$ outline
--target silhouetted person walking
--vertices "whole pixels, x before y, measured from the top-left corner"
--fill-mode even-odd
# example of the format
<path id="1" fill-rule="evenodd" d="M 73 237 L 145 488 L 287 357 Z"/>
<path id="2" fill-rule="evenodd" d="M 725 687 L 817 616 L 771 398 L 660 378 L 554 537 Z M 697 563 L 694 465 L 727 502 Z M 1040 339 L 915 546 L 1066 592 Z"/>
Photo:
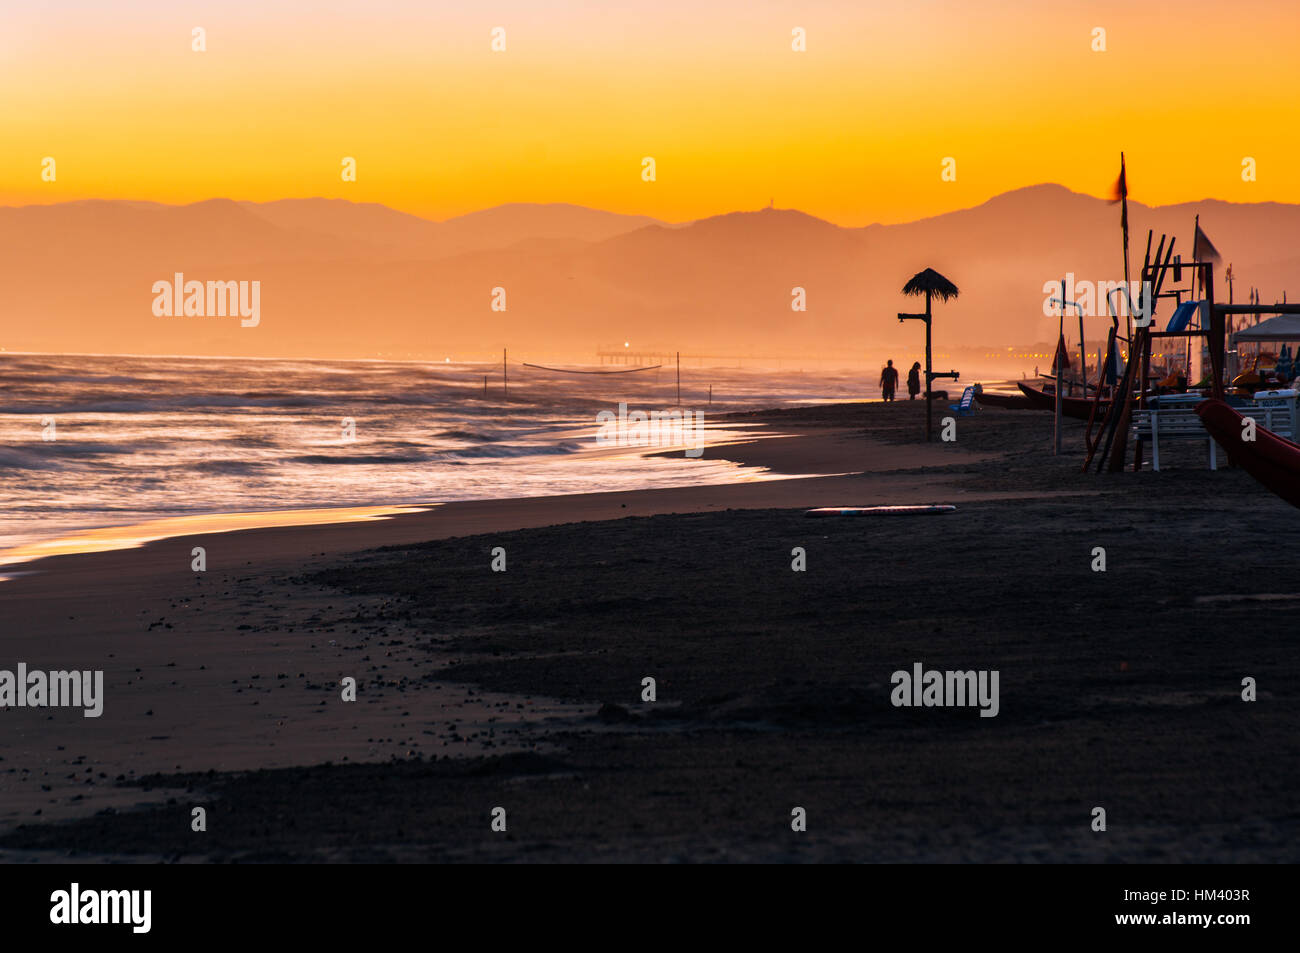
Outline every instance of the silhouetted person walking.
<path id="1" fill-rule="evenodd" d="M 914 400 L 920 393 L 921 388 L 920 379 L 920 363 L 915 361 L 908 374 L 907 383 L 909 395 L 909 400 Z"/>
<path id="2" fill-rule="evenodd" d="M 893 366 L 892 359 L 887 361 L 887 365 L 882 371 L 880 383 L 883 400 L 891 402 L 894 400 L 894 396 L 897 386 L 899 377 L 898 372 Z"/>

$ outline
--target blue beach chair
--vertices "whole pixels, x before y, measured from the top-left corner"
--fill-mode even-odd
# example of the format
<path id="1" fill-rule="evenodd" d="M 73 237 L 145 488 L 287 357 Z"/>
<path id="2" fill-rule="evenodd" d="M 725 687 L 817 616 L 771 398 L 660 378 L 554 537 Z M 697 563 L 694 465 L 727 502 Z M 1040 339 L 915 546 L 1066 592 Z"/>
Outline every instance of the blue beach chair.
<path id="1" fill-rule="evenodd" d="M 975 411 L 974 404 L 974 385 L 965 388 L 962 396 L 958 404 L 950 404 L 950 410 L 954 411 L 960 416 L 964 416 L 973 415 Z"/>
<path id="2" fill-rule="evenodd" d="M 1186 332 L 1193 318 L 1199 316 L 1205 303 L 1204 301 L 1186 301 L 1178 304 L 1166 327 L 1166 332 Z"/>

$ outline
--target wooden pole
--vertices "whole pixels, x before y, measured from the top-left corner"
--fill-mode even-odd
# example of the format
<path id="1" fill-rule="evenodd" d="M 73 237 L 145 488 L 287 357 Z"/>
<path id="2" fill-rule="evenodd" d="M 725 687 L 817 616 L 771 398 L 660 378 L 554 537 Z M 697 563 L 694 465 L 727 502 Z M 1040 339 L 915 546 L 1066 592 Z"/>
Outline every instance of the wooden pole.
<path id="1" fill-rule="evenodd" d="M 1109 472 L 1123 472 L 1128 432 L 1131 421 L 1135 382 L 1139 391 L 1144 384 L 1134 381 L 1142 367 L 1142 356 L 1151 347 L 1148 332 L 1154 321 L 1155 307 L 1173 258 L 1176 238 L 1171 238 L 1164 252 L 1164 259 L 1161 263 L 1158 247 L 1149 303 L 1146 299 L 1145 284 L 1148 268 L 1144 266 L 1144 304 L 1150 304 L 1143 317 L 1148 321 L 1148 326 L 1138 328 L 1129 343 L 1129 351 L 1123 383 L 1123 393 L 1112 400 L 1112 411 L 1118 409 L 1118 414 L 1108 414 L 1106 446 L 1098 470 L 1104 465 Z M 1160 247 L 1164 248 L 1164 235 Z"/>
<path id="2" fill-rule="evenodd" d="M 1194 222 L 1193 262 L 1199 261 L 1199 238 L 1200 234 L 1199 223 L 1199 214 L 1196 214 Z M 1203 291 L 1202 275 L 1201 270 L 1198 266 L 1195 270 L 1193 284 L 1194 290 L 1198 289 Z M 1194 300 L 1197 296 L 1193 294 Z"/>
<path id="3" fill-rule="evenodd" d="M 1059 348 L 1056 357 L 1056 387 L 1054 407 L 1055 420 L 1054 425 L 1054 455 L 1060 455 L 1062 444 L 1063 371 L 1063 348 Z M 1063 342 L 1063 326 L 1065 303 L 1066 282 L 1062 279 L 1061 284 L 1060 315 L 1058 338 L 1058 342 Z"/>
<path id="4" fill-rule="evenodd" d="M 1123 399 L 1122 395 L 1129 379 L 1132 367 L 1131 360 L 1126 362 L 1123 373 L 1119 374 L 1116 365 L 1117 381 L 1112 388 L 1107 410 L 1093 446 L 1093 455 L 1099 450 L 1097 472 L 1102 472 L 1110 457 L 1117 419 L 1122 412 Z M 1132 342 L 1130 342 L 1130 358 L 1132 353 Z M 1090 455 L 1088 460 L 1089 464 L 1094 456 Z M 1118 336 L 1118 325 L 1115 329 Z"/>
<path id="5" fill-rule="evenodd" d="M 1129 347 L 1129 354 L 1121 384 L 1121 392 L 1114 395 L 1108 420 L 1113 421 L 1109 426 L 1106 445 L 1100 466 L 1104 465 L 1109 472 L 1122 472 L 1127 444 L 1127 433 L 1131 420 L 1131 408 L 1133 382 L 1140 368 L 1141 360 L 1138 352 L 1143 345 L 1142 339 L 1145 335 L 1145 328 L 1137 328 Z"/>
<path id="6" fill-rule="evenodd" d="M 1224 394 L 1225 330 L 1225 314 L 1215 307 L 1214 296 L 1213 266 L 1207 263 L 1202 287 L 1206 296 L 1209 325 L 1207 336 L 1212 378 L 1212 394 L 1216 399 L 1223 400 Z"/>
<path id="7" fill-rule="evenodd" d="M 1100 365 L 1098 386 L 1088 424 L 1087 435 L 1087 454 L 1082 470 L 1086 473 L 1101 443 L 1116 407 L 1116 395 L 1118 391 L 1119 375 L 1117 360 L 1117 345 L 1119 325 L 1117 311 L 1108 294 L 1108 308 L 1112 323 L 1108 336 L 1106 355 Z M 1102 379 L 1110 375 L 1112 368 L 1117 382 L 1112 387 L 1106 410 L 1103 415 L 1094 440 L 1093 435 L 1093 423 L 1097 416 L 1102 396 Z M 1147 249 L 1142 273 L 1145 279 L 1150 258 L 1152 234 L 1149 230 Z M 1132 312 L 1132 299 L 1127 286 L 1125 290 L 1126 310 Z M 1143 300 L 1140 291 L 1139 301 Z"/>
<path id="8" fill-rule="evenodd" d="M 1148 407 L 1147 393 L 1150 383 L 1151 349 L 1153 340 L 1150 336 L 1150 327 L 1142 335 L 1141 361 L 1137 391 L 1130 406 L 1130 423 L 1131 421 L 1131 409 L 1133 405 L 1143 408 Z M 1133 472 L 1140 472 L 1142 467 L 1144 444 L 1143 438 L 1139 435 L 1135 440 L 1133 464 Z"/>
<path id="9" fill-rule="evenodd" d="M 1136 403 L 1142 407 L 1148 406 L 1145 395 L 1149 385 L 1150 375 L 1151 340 L 1147 334 L 1142 337 L 1145 343 L 1142 354 L 1138 392 L 1139 396 L 1135 398 Z M 1133 473 L 1141 472 L 1144 452 L 1144 440 L 1139 434 L 1134 440 Z"/>
<path id="10" fill-rule="evenodd" d="M 1098 430 L 1097 441 L 1093 440 L 1094 425 L 1097 421 L 1098 411 L 1101 402 L 1102 388 L 1114 361 L 1118 323 L 1114 323 L 1108 334 L 1105 357 L 1100 358 L 1098 366 L 1099 377 L 1088 420 L 1085 438 L 1087 449 L 1087 454 L 1083 469 L 1086 473 L 1096 449 L 1096 445 L 1100 440 L 1100 430 Z"/>
<path id="11" fill-rule="evenodd" d="M 1225 377 L 1235 378 L 1239 365 L 1239 355 L 1235 354 L 1231 355 L 1225 354 L 1225 364 L 1226 368 Z M 1235 321 L 1230 315 L 1225 321 L 1225 338 L 1228 349 L 1233 351 L 1237 350 L 1231 347 Z M 1233 284 L 1235 279 L 1230 262 L 1224 276 L 1229 288 L 1229 305 L 1234 304 L 1233 291 Z"/>
<path id="12" fill-rule="evenodd" d="M 1194 218 L 1193 248 L 1192 252 L 1193 272 L 1189 300 L 1201 300 L 1200 295 L 1204 293 L 1204 289 L 1202 269 L 1194 263 L 1200 261 L 1199 242 L 1200 233 L 1199 224 L 1199 213 Z M 1201 365 L 1199 369 L 1200 375 L 1195 378 L 1192 373 L 1192 353 L 1193 339 L 1188 337 L 1188 382 L 1189 388 L 1204 377 L 1205 371 L 1200 340 L 1195 341 L 1197 362 Z M 1207 308 L 1203 317 L 1199 319 L 1201 330 L 1208 331 L 1209 312 Z"/>
<path id="13" fill-rule="evenodd" d="M 926 370 L 925 393 L 927 410 L 926 415 L 926 439 L 929 443 L 932 438 L 932 413 L 933 403 L 931 370 L 932 362 L 931 358 L 932 346 L 931 326 L 932 316 L 931 291 L 927 288 L 926 297 L 926 315 L 925 319 L 926 335 Z"/>
<path id="14" fill-rule="evenodd" d="M 1086 399 L 1087 389 L 1086 350 L 1084 336 L 1084 320 L 1083 309 L 1076 305 L 1076 309 L 1078 313 L 1079 325 L 1079 336 L 1080 364 L 1079 373 L 1081 384 L 1081 395 Z"/>
<path id="15" fill-rule="evenodd" d="M 503 394 L 508 395 L 508 379 L 507 356 L 507 352 L 505 348 L 503 348 Z"/>

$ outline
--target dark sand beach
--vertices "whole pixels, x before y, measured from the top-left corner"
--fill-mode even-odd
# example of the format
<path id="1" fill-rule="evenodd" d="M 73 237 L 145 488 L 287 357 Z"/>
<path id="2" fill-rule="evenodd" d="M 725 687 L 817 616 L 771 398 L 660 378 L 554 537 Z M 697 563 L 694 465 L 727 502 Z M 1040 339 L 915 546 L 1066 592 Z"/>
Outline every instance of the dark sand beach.
<path id="1" fill-rule="evenodd" d="M 0 854 L 6 859 L 528 861 L 1296 861 L 1300 718 L 1292 619 L 1300 604 L 1289 553 L 1297 513 L 1237 470 L 1206 471 L 1203 447 L 1178 448 L 1162 473 L 1080 474 L 1082 424 L 1067 420 L 1067 456 L 1052 458 L 1050 414 L 989 409 L 959 421 L 957 443 L 920 446 L 922 404 L 843 404 L 743 416 L 784 435 L 706 451 L 792 477 L 723 486 L 448 504 L 393 519 L 173 538 L 130 550 L 48 558 L 0 586 L 9 657 L 38 667 L 104 668 L 107 698 L 99 720 L 74 711 L 0 710 Z M 983 719 L 975 708 L 894 708 L 890 675 L 913 667 L 1000 672 L 1000 713 Z M 943 516 L 807 520 L 809 506 L 950 502 L 959 509 Z M 207 547 L 209 572 L 190 571 L 191 546 Z M 340 679 L 357 678 L 357 702 L 340 700 Z M 1258 702 L 1241 701 L 1244 677 L 1258 680 Z M 208 811 L 206 832 L 189 827 L 194 805 Z M 492 808 L 506 808 L 507 831 L 490 829 Z M 490 570 L 494 547 L 506 550 L 507 572 Z M 807 810 L 807 831 L 791 830 L 793 808 Z M 641 701 L 643 678 L 655 678 L 657 701 Z M 1106 809 L 1107 831 L 1091 830 L 1093 808 Z M 791 571 L 794 548 L 806 551 L 807 571 Z M 1106 572 L 1093 572 L 1094 547 L 1106 549 Z"/>

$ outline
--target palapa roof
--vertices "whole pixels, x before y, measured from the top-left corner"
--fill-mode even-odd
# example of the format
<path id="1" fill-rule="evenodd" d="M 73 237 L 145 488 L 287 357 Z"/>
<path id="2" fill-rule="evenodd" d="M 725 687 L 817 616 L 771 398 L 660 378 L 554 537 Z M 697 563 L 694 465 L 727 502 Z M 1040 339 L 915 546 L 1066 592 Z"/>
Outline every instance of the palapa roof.
<path id="1" fill-rule="evenodd" d="M 902 290 L 905 295 L 923 295 L 928 292 L 943 301 L 958 297 L 959 289 L 945 277 L 933 269 L 928 268 L 916 274 L 907 282 Z"/>

